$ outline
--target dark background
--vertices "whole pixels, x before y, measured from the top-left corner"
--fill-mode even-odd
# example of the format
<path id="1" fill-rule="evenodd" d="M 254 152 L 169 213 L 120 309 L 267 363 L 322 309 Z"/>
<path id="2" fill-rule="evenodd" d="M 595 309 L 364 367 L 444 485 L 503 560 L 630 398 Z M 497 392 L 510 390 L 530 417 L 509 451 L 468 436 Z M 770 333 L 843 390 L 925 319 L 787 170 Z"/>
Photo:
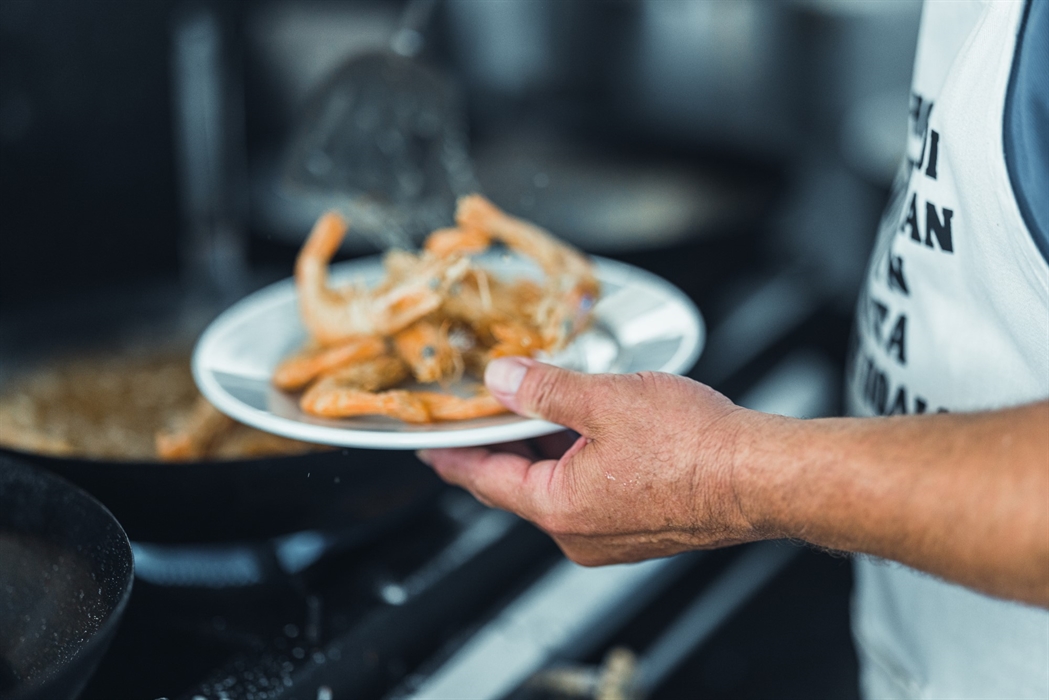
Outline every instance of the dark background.
<path id="1" fill-rule="evenodd" d="M 85 3 L 72 0 L 4 0 L 0 5 L 0 303 L 6 306 L 88 292 L 121 280 L 143 279 L 177 273 L 176 238 L 179 228 L 172 145 L 168 31 L 172 3 L 105 0 Z"/>

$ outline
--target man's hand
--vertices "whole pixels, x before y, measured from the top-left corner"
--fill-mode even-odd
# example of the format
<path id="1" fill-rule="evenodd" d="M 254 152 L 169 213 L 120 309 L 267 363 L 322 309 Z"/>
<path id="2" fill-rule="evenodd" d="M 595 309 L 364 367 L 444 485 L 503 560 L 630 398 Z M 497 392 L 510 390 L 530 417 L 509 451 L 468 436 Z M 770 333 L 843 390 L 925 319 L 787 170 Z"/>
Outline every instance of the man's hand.
<path id="1" fill-rule="evenodd" d="M 792 537 L 825 547 L 886 557 L 993 595 L 1049 606 L 1049 401 L 980 413 L 797 420 L 737 408 L 723 396 L 696 382 L 666 374 L 583 375 L 517 357 L 490 362 L 485 382 L 496 397 L 515 412 L 565 425 L 582 436 L 557 460 L 537 460 L 525 446 L 427 451 L 419 455 L 445 479 L 466 488 L 487 504 L 517 512 L 552 535 L 571 560 L 590 565 L 631 561 L 770 537 Z"/>
<path id="2" fill-rule="evenodd" d="M 419 454 L 443 479 L 466 488 L 486 504 L 518 513 L 550 534 L 572 560 L 587 565 L 634 561 L 695 549 L 721 546 L 760 538 L 743 511 L 733 483 L 741 426 L 761 416 L 738 407 L 712 389 L 688 379 L 660 373 L 585 375 L 522 358 L 505 358 L 490 362 L 485 377 L 487 386 L 502 403 L 519 414 L 567 425 L 581 436 L 560 458 L 534 461 L 528 451 L 515 446 L 496 451 L 483 448 L 431 450 Z"/>

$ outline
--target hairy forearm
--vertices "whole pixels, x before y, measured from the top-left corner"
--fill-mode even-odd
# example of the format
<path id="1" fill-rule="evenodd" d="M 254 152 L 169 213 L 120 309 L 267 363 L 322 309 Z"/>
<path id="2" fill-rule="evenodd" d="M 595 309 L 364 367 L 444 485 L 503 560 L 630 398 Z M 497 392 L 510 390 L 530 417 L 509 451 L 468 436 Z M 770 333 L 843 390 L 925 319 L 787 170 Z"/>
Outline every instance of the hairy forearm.
<path id="1" fill-rule="evenodd" d="M 823 419 L 806 421 L 755 415 L 755 430 L 743 432 L 737 452 L 736 489 L 746 516 L 767 535 L 798 538 L 823 547 L 886 557 L 996 596 L 1049 606 L 1049 401 L 1017 408 L 974 414 L 947 414 L 868 419 Z"/>

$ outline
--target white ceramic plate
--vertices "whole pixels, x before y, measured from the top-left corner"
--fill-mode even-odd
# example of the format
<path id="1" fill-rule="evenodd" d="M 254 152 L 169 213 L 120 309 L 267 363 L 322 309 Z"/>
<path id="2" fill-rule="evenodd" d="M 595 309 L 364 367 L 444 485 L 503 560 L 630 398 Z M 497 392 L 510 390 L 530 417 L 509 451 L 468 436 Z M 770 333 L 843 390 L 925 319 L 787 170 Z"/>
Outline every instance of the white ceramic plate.
<path id="1" fill-rule="evenodd" d="M 484 445 L 540 436 L 562 429 L 555 424 L 508 414 L 471 420 L 415 425 L 380 416 L 328 419 L 307 415 L 298 408 L 298 396 L 277 390 L 269 380 L 278 362 L 301 346 L 308 336 L 299 318 L 294 281 L 290 279 L 271 285 L 238 302 L 215 319 L 199 339 L 193 355 L 193 373 L 200 391 L 213 405 L 236 420 L 259 429 L 298 440 L 338 446 L 380 449 L 417 449 Z M 602 296 L 594 307 L 595 322 L 561 354 L 545 361 L 582 371 L 628 373 L 646 370 L 680 373 L 689 370 L 698 358 L 705 338 L 705 326 L 697 307 L 678 289 L 659 277 L 629 265 L 595 257 L 596 272 L 602 286 Z M 381 258 L 375 257 L 334 265 L 331 276 L 334 284 L 356 278 L 371 284 L 383 277 Z M 481 265 L 506 278 L 539 274 L 532 264 L 519 258 L 490 254 L 479 258 Z"/>

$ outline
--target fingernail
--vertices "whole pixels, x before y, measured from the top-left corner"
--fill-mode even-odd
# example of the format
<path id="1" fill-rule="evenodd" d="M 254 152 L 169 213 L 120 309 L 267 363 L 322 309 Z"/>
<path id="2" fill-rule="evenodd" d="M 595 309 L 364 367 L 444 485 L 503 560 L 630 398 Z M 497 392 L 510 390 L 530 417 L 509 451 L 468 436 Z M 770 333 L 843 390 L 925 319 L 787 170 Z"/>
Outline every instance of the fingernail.
<path id="1" fill-rule="evenodd" d="M 511 396 L 517 392 L 528 370 L 528 366 L 518 358 L 508 357 L 492 360 L 487 366 L 484 377 L 485 384 L 493 393 Z"/>
<path id="2" fill-rule="evenodd" d="M 428 466 L 432 466 L 432 460 L 430 454 L 428 450 L 418 450 L 415 454 L 418 459 L 422 462 Z"/>

